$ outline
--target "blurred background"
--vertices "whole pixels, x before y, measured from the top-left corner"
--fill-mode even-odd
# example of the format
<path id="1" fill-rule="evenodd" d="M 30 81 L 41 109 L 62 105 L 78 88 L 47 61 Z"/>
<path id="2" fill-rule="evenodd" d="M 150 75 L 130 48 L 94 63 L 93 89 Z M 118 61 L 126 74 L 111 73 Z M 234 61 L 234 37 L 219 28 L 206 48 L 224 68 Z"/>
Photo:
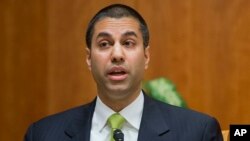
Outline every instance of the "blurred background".
<path id="1" fill-rule="evenodd" d="M 220 122 L 222 129 L 229 129 L 229 124 L 239 124 L 250 123 L 250 28 L 250 0 L 244 0 L 128 0 L 105 0 L 101 1 L 95 0 L 0 0 L 0 106 L 0 141 L 13 141 L 22 140 L 28 125 L 42 117 L 68 109 L 91 101 L 96 95 L 95 84 L 85 62 L 85 32 L 88 21 L 101 8 L 113 3 L 122 3 L 132 6 L 141 13 L 147 22 L 150 29 L 151 37 L 150 43 L 151 61 L 145 77 L 145 81 L 161 77 L 169 78 L 176 86 L 179 92 L 190 108 L 216 117 Z"/>

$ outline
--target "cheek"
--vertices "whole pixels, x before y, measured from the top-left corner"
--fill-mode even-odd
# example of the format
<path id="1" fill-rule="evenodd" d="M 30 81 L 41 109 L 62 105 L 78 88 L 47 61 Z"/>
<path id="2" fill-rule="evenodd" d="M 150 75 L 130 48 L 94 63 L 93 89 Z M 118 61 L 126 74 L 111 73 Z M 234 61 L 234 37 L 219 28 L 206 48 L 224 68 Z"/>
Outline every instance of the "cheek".
<path id="1" fill-rule="evenodd" d="M 128 58 L 131 58 L 128 60 L 133 67 L 136 68 L 137 71 L 141 71 L 145 69 L 145 61 L 144 54 L 138 54 L 134 55 L 130 54 L 132 55 Z"/>
<path id="2" fill-rule="evenodd" d="M 107 61 L 107 56 L 100 53 L 99 54 L 98 53 L 92 54 L 91 59 L 92 69 L 99 69 L 95 71 L 102 70 L 103 70 L 105 66 L 105 62 Z"/>

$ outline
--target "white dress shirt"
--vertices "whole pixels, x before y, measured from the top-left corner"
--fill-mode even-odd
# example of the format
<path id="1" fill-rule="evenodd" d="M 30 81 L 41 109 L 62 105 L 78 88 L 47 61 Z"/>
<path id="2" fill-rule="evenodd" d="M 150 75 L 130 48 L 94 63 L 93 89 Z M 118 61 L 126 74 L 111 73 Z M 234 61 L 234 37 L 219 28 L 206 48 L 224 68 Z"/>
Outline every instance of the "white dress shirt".
<path id="1" fill-rule="evenodd" d="M 124 141 L 137 141 L 139 128 L 140 126 L 142 115 L 143 108 L 144 98 L 142 91 L 141 91 L 138 97 L 129 105 L 119 112 L 126 120 L 121 130 L 124 134 Z M 111 134 L 111 129 L 108 125 L 107 123 L 107 119 L 115 112 L 103 103 L 99 97 L 97 97 L 95 109 L 92 120 L 92 125 L 91 130 L 90 141 L 110 141 L 111 137 L 110 132 Z"/>

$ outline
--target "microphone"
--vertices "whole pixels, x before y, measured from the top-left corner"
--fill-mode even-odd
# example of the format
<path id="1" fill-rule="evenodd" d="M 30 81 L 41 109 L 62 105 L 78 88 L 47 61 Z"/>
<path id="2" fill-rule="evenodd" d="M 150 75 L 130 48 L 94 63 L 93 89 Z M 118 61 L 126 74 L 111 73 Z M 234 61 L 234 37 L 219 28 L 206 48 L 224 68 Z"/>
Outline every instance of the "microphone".
<path id="1" fill-rule="evenodd" d="M 116 129 L 114 132 L 113 137 L 115 140 L 116 141 L 124 141 L 124 135 L 120 129 Z"/>

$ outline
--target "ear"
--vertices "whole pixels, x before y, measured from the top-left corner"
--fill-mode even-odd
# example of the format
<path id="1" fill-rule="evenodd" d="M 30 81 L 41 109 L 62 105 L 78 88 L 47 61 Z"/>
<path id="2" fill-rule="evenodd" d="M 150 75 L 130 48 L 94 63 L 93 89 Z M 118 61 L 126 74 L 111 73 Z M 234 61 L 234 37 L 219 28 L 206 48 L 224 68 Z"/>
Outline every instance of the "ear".
<path id="1" fill-rule="evenodd" d="M 88 47 L 84 50 L 86 50 L 86 62 L 88 66 L 88 69 L 91 70 L 91 49 L 89 49 Z"/>
<path id="2" fill-rule="evenodd" d="M 145 69 L 147 69 L 149 64 L 150 59 L 150 55 L 149 48 L 151 47 L 147 46 L 144 51 L 145 61 Z"/>

